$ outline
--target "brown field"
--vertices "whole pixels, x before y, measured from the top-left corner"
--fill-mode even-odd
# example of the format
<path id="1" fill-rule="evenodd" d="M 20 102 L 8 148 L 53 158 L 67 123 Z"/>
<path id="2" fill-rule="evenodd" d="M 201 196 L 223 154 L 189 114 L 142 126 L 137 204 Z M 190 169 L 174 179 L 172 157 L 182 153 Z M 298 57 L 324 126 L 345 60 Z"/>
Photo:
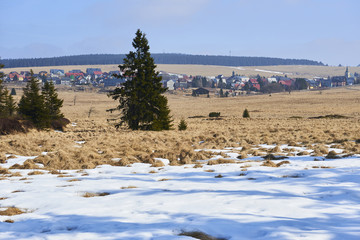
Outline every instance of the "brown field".
<path id="1" fill-rule="evenodd" d="M 280 152 L 278 147 L 267 152 L 263 149 L 255 149 L 258 144 L 288 144 L 292 146 L 305 146 L 315 151 L 313 155 L 324 156 L 328 154 L 325 144 L 336 143 L 337 147 L 344 149 L 347 154 L 360 154 L 360 144 L 355 142 L 360 136 L 360 86 L 317 91 L 306 91 L 265 95 L 257 95 L 222 98 L 212 96 L 208 98 L 187 96 L 182 91 L 167 95 L 174 122 L 174 130 L 158 132 L 144 131 L 132 131 L 125 129 L 115 129 L 112 122 L 106 120 L 115 117 L 105 110 L 118 104 L 103 93 L 88 92 L 60 91 L 59 96 L 64 99 L 63 113 L 77 126 L 69 125 L 63 133 L 51 130 L 40 132 L 33 130 L 26 134 L 19 134 L 0 136 L 0 158 L 7 154 L 13 154 L 29 156 L 39 155 L 43 152 L 49 152 L 48 156 L 41 156 L 25 163 L 24 168 L 37 169 L 36 163 L 42 163 L 48 170 L 92 168 L 100 164 L 110 164 L 124 166 L 134 162 L 146 162 L 156 166 L 155 157 L 168 158 L 173 165 L 180 164 L 193 163 L 197 160 L 210 158 L 211 154 L 205 151 L 195 152 L 194 149 L 221 149 L 227 147 L 243 147 L 241 154 L 243 158 L 247 156 L 265 155 L 271 152 L 283 155 L 291 155 L 291 150 Z M 333 114 L 343 115 L 348 118 L 338 119 L 327 118 L 319 119 L 309 119 L 309 117 L 325 116 Z M 186 120 L 189 128 L 185 131 L 178 131 L 177 126 L 182 118 Z M 207 117 L 210 112 L 221 112 L 221 119 L 214 120 Z M 250 112 L 251 119 L 242 119 L 242 113 L 246 107 Z M 196 118 L 188 118 L 194 116 L 205 116 Z M 86 141 L 83 143 L 76 143 L 76 141 Z M 88 112 L 92 110 L 90 117 Z M 20 95 L 18 91 L 17 100 Z"/>
<path id="2" fill-rule="evenodd" d="M 258 74 L 261 76 L 270 77 L 274 75 L 279 75 L 297 78 L 303 77 L 310 78 L 317 77 L 340 76 L 344 75 L 345 67 L 315 66 L 290 65 L 282 66 L 267 66 L 245 67 L 229 67 L 223 66 L 201 65 L 187 65 L 165 64 L 158 64 L 157 71 L 164 71 L 172 73 L 192 75 L 215 76 L 222 74 L 226 76 L 231 76 L 233 70 L 236 74 L 248 76 L 255 76 Z M 107 72 L 110 71 L 119 70 L 117 65 L 76 65 L 72 66 L 39 67 L 31 67 L 36 74 L 40 71 L 48 71 L 52 68 L 64 69 L 67 72 L 74 69 L 79 69 L 85 72 L 87 68 L 98 67 Z M 7 69 L 2 69 L 6 74 L 12 71 L 28 71 L 30 68 L 5 68 Z M 360 67 L 349 67 L 349 72 L 360 72 Z M 256 69 L 260 70 L 271 71 L 273 72 L 256 71 Z"/>

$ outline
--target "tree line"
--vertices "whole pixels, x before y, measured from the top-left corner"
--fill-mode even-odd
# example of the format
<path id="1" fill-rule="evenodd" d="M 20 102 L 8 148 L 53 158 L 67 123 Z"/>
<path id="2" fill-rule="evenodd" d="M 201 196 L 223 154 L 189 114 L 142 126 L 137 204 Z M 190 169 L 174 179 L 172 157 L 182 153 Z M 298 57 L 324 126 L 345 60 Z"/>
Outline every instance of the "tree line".
<path id="1" fill-rule="evenodd" d="M 156 64 L 193 64 L 208 65 L 231 66 L 258 66 L 281 65 L 325 65 L 321 62 L 303 59 L 288 59 L 264 57 L 248 57 L 226 56 L 204 55 L 198 55 L 165 53 L 161 54 L 157 53 L 158 54 L 151 54 Z M 44 58 L 34 58 L 12 59 L 5 59 L 1 60 L 3 64 L 5 64 L 6 68 L 25 67 L 50 66 L 75 65 L 96 65 L 119 64 L 123 64 L 123 60 L 127 56 L 124 54 L 89 54 L 87 55 L 80 55 Z"/>

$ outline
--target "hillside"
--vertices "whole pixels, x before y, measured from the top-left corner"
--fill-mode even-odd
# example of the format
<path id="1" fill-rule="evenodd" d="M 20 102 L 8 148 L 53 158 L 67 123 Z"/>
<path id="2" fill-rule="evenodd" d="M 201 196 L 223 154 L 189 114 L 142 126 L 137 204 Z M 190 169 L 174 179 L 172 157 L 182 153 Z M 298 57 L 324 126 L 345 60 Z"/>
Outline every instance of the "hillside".
<path id="1" fill-rule="evenodd" d="M 258 66 L 281 65 L 324 65 L 323 63 L 315 61 L 303 59 L 287 59 L 263 57 L 248 57 L 226 56 L 199 55 L 179 54 L 158 54 L 156 53 L 151 55 L 154 59 L 156 64 L 187 64 L 206 65 L 229 66 Z M 83 55 L 67 56 L 47 58 L 7 59 L 2 60 L 2 62 L 7 68 L 20 67 L 51 66 L 72 65 L 94 65 L 121 64 L 126 54 L 91 54 L 89 55 Z"/>

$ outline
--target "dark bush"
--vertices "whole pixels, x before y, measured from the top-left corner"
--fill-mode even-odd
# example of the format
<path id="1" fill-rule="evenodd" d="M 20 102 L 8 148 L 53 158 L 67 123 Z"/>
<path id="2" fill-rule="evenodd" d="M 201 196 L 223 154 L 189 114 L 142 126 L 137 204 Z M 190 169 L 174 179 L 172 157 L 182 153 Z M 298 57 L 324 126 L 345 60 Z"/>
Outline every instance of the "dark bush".
<path id="1" fill-rule="evenodd" d="M 184 119 L 182 119 L 179 124 L 178 126 L 178 130 L 181 131 L 188 129 L 187 128 L 187 124 Z"/>
<path id="2" fill-rule="evenodd" d="M 220 112 L 210 112 L 209 115 L 209 117 L 220 117 Z"/>
<path id="3" fill-rule="evenodd" d="M 63 129 L 66 125 L 70 123 L 70 120 L 66 118 L 59 118 L 61 119 L 54 120 L 51 122 L 51 126 L 53 129 L 63 131 Z"/>
<path id="4" fill-rule="evenodd" d="M 250 118 L 250 115 L 248 110 L 246 108 L 243 113 L 243 118 Z"/>
<path id="5" fill-rule="evenodd" d="M 5 135 L 10 134 L 16 132 L 25 132 L 27 131 L 27 127 L 24 127 L 22 123 L 19 120 L 15 119 L 5 118 L 1 118 L 0 121 L 0 135 Z"/>

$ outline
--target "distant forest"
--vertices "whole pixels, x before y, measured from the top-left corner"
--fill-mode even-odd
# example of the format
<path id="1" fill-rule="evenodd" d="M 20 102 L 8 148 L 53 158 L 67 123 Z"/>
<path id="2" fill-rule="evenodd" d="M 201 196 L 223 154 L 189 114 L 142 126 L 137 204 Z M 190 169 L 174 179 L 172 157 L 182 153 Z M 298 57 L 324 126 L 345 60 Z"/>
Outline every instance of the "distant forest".
<path id="1" fill-rule="evenodd" d="M 302 59 L 288 59 L 264 57 L 248 57 L 226 56 L 202 55 L 176 54 L 152 54 L 156 64 L 191 64 L 208 65 L 231 66 L 258 66 L 281 65 L 325 65 L 321 62 Z M 96 65 L 117 64 L 121 64 L 126 54 L 92 54 L 88 55 L 81 55 L 45 58 L 35 58 L 13 59 L 2 59 L 0 62 L 5 65 L 5 68 L 24 67 L 51 66 L 74 65 Z"/>

